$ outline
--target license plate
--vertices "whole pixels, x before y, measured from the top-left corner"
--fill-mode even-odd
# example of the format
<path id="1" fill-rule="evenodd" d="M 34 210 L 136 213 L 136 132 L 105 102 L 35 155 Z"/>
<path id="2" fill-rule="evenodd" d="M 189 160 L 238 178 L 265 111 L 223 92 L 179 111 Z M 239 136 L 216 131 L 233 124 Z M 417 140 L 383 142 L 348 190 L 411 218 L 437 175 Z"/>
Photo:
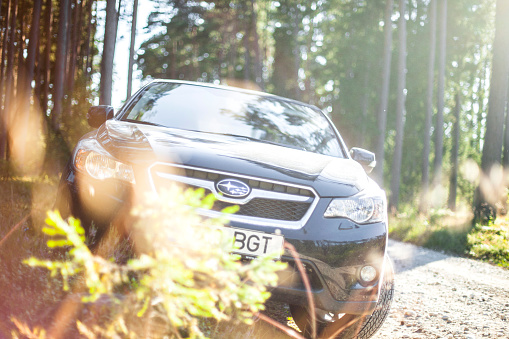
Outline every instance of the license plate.
<path id="1" fill-rule="evenodd" d="M 236 228 L 226 227 L 222 230 L 234 240 L 234 253 L 249 256 L 257 256 L 268 255 L 276 259 L 280 258 L 283 247 L 284 237 L 281 235 L 272 234 Z"/>

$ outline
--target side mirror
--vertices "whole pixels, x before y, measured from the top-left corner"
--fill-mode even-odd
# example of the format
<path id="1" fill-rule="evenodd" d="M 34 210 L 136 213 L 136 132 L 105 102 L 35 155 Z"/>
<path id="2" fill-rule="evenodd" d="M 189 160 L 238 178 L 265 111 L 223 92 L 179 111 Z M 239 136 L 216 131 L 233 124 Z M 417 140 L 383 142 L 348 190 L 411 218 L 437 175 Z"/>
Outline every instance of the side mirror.
<path id="1" fill-rule="evenodd" d="M 98 106 L 93 106 L 88 110 L 87 117 L 88 122 L 91 127 L 96 128 L 100 127 L 105 121 L 114 118 L 114 109 L 112 106 L 104 105 L 100 105 Z"/>
<path id="2" fill-rule="evenodd" d="M 352 159 L 358 162 L 363 166 L 367 173 L 369 173 L 374 169 L 376 165 L 375 154 L 371 152 L 361 148 L 354 147 L 350 150 L 350 154 L 352 158 Z"/>

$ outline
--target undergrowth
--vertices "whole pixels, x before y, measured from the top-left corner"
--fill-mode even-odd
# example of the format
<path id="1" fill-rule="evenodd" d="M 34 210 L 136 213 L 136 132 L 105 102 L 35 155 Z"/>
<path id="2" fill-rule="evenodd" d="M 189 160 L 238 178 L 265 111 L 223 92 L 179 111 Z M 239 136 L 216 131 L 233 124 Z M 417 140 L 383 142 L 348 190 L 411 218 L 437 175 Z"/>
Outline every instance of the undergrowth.
<path id="1" fill-rule="evenodd" d="M 389 233 L 391 238 L 429 248 L 485 261 L 504 267 L 509 268 L 509 216 L 502 216 L 496 219 L 494 223 L 487 225 L 473 224 L 471 213 L 464 210 L 457 212 L 445 209 L 437 209 L 431 210 L 428 216 L 421 215 L 413 208 L 407 207 L 403 212 L 390 217 L 389 224 Z"/>

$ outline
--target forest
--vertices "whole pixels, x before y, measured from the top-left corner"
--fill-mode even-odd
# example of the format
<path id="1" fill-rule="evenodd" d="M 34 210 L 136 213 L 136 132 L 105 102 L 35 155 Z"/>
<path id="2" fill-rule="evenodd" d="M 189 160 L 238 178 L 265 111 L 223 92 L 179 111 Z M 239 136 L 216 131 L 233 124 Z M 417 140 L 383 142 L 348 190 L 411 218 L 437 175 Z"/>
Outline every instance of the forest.
<path id="1" fill-rule="evenodd" d="M 211 278 L 196 290 L 184 265 L 176 264 L 183 252 L 173 245 L 153 257 L 134 257 L 130 237 L 111 227 L 95 254 L 89 248 L 95 239 L 86 239 L 78 219 L 63 220 L 54 209 L 60 175 L 79 137 L 92 130 L 86 119 L 90 106 L 123 103 L 137 90 L 136 86 L 154 79 L 180 79 L 260 90 L 318 106 L 334 122 L 349 148 L 360 147 L 375 152 L 378 164 L 370 176 L 385 189 L 389 201 L 389 237 L 509 267 L 509 103 L 509 0 L 203 0 L 0 0 L 0 286 L 0 336 L 66 338 L 79 332 L 88 337 L 127 337 L 127 332 L 146 334 L 168 315 L 158 318 L 150 298 L 164 296 L 166 309 L 177 312 L 171 320 L 173 335 L 180 338 L 182 327 L 207 337 L 215 332 L 211 317 L 219 321 L 240 316 L 250 323 L 253 315 L 271 324 L 261 311 L 268 294 L 265 286 L 277 284 L 275 272 L 285 265 L 268 257 L 261 266 L 253 259 L 254 275 L 243 277 L 247 270 L 226 250 L 214 253 L 228 270 L 210 269 L 211 252 L 188 239 L 203 255 L 185 258 Z M 159 230 L 173 230 L 175 225 L 188 225 L 197 221 L 187 208 L 177 216 L 163 204 L 172 198 L 144 201 L 151 213 L 147 223 L 162 226 L 151 236 L 160 237 Z M 200 192 L 189 191 L 173 194 L 186 205 L 203 208 L 213 203 Z M 183 282 L 182 294 L 176 297 L 166 284 L 173 279 Z M 220 288 L 226 271 L 234 283 L 226 292 Z M 219 333 L 233 333 L 232 337 L 249 337 L 226 326 Z M 135 279 L 148 273 L 154 274 L 154 279 Z M 123 303 L 113 298 L 119 295 L 126 296 Z M 275 337 L 269 332 L 263 332 L 261 337 Z M 159 330 L 166 334 L 169 329 L 159 325 Z M 129 40 L 128 50 L 119 46 Z M 204 302 L 203 291 L 211 298 Z M 225 298 L 220 303 L 214 293 Z M 89 298 L 81 303 L 79 295 Z"/>
<path id="2" fill-rule="evenodd" d="M 395 212 L 407 203 L 425 213 L 431 208 L 475 207 L 476 215 L 493 218 L 497 210 L 504 210 L 507 184 L 503 170 L 509 163 L 509 135 L 507 107 L 508 88 L 509 46 L 508 1 L 436 0 L 365 1 L 361 0 L 248 0 L 187 1 L 173 0 L 60 0 L 2 0 L 0 4 L 0 156 L 3 166 L 14 171 L 57 172 L 79 136 L 88 130 L 85 117 L 90 104 L 111 104 L 112 86 L 126 86 L 113 83 L 113 72 L 129 73 L 128 94 L 131 90 L 133 69 L 141 73 L 142 81 L 158 78 L 190 80 L 258 89 L 317 105 L 331 117 L 349 146 L 362 147 L 376 152 L 377 164 L 373 176 L 387 191 L 391 210 Z M 130 36 L 129 69 L 120 69 L 113 63 L 118 35 Z M 140 47 L 135 50 L 137 8 L 148 4 L 152 9 L 144 28 Z M 133 26 L 132 32 L 117 32 L 121 21 Z"/>

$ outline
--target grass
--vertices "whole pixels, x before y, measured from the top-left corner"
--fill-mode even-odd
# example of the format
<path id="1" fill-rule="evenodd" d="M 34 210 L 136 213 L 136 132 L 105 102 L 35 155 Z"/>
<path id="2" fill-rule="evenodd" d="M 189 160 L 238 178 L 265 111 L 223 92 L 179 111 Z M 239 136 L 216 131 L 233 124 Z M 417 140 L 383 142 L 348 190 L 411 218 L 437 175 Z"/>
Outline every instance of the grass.
<path id="1" fill-rule="evenodd" d="M 9 337 L 14 327 L 11 320 L 15 319 L 30 326 L 41 326 L 51 320 L 51 314 L 56 301 L 62 298 L 61 286 L 56 280 L 50 279 L 48 272 L 42 269 L 33 269 L 23 264 L 23 260 L 34 255 L 44 258 L 53 257 L 59 253 L 47 250 L 44 237 L 40 233 L 38 225 L 42 225 L 47 210 L 52 208 L 55 198 L 57 181 L 57 177 L 10 177 L 2 176 L 0 181 L 0 298 L 2 305 L 0 309 L 0 337 Z"/>
<path id="2" fill-rule="evenodd" d="M 46 242 L 47 238 L 41 231 L 46 215 L 46 211 L 53 209 L 59 177 L 55 176 L 17 176 L 0 170 L 0 338 L 8 338 L 14 332 L 23 337 L 30 337 L 35 330 L 49 331 L 62 311 L 68 293 L 63 291 L 61 279 L 50 276 L 48 269 L 34 268 L 24 265 L 23 260 L 32 257 L 55 260 L 64 258 L 65 254 L 62 250 L 48 249 Z M 257 321 L 254 327 L 240 324 L 224 324 L 210 329 L 211 337 L 232 338 L 244 337 L 255 338 L 289 338 L 283 332 L 261 321 Z M 96 321 L 101 315 L 101 304 L 95 306 L 91 304 L 84 307 L 75 317 L 85 323 Z M 287 320 L 288 310 L 283 309 L 278 311 L 278 321 Z M 67 335 L 78 336 L 75 325 L 69 324 Z M 281 305 L 273 305 L 268 307 L 272 315 Z M 114 257 L 119 258 L 115 252 Z"/>
<path id="3" fill-rule="evenodd" d="M 468 210 L 464 209 L 458 212 L 454 212 L 444 209 L 431 210 L 428 218 L 409 208 L 403 212 L 389 218 L 389 233 L 391 238 L 398 240 L 412 243 L 421 246 L 454 254 L 490 262 L 502 267 L 509 268 L 509 216 L 499 216 L 492 225 L 474 225 L 472 221 L 473 216 Z"/>

